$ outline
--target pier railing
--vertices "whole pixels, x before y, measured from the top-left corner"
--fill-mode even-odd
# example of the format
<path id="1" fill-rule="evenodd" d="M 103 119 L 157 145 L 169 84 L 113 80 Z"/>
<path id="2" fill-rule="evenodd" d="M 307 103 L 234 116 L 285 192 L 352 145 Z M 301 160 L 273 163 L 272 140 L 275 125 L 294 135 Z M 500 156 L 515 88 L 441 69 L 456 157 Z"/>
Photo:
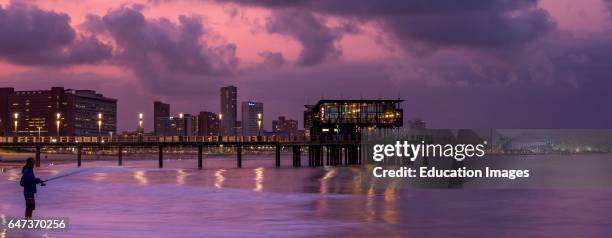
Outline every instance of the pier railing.
<path id="1" fill-rule="evenodd" d="M 5 144 L 73 144 L 84 143 L 88 144 L 95 143 L 120 143 L 124 144 L 137 143 L 196 143 L 200 142 L 205 143 L 237 143 L 241 142 L 254 143 L 308 143 L 317 142 L 321 143 L 344 142 L 358 143 L 360 139 L 356 136 L 332 136 L 320 137 L 298 136 L 161 136 L 135 135 L 125 136 L 122 135 L 118 136 L 26 136 L 6 136 L 0 137 L 0 145 Z"/>
<path id="2" fill-rule="evenodd" d="M 108 143 L 112 142 L 119 143 L 130 143 L 149 142 L 153 143 L 157 142 L 161 143 L 170 142 L 168 143 L 183 142 L 303 142 L 310 141 L 310 137 L 300 136 L 289 137 L 269 136 L 59 136 L 61 137 L 44 136 L 40 137 L 36 136 L 21 136 L 17 137 L 0 137 L 0 143 L 82 143 Z"/>

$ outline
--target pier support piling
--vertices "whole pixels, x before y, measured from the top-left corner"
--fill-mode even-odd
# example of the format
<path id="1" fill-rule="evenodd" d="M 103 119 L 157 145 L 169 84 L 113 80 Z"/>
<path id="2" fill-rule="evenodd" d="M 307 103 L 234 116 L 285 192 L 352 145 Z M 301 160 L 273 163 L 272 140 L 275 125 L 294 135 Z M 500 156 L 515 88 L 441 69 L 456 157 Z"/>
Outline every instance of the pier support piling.
<path id="1" fill-rule="evenodd" d="M 200 171 L 203 167 L 203 159 L 202 161 L 203 153 L 203 147 L 202 145 L 198 145 L 198 169 L 200 169 Z"/>
<path id="2" fill-rule="evenodd" d="M 314 146 L 308 146 L 308 165 L 309 167 L 313 167 L 314 165 L 314 154 L 313 150 Z"/>
<path id="3" fill-rule="evenodd" d="M 241 145 L 237 145 L 236 147 L 237 159 L 237 166 L 238 168 L 242 168 L 242 147 Z"/>
<path id="4" fill-rule="evenodd" d="M 280 160 L 281 148 L 280 144 L 276 144 L 275 147 L 275 165 L 276 167 L 280 167 Z"/>
<path id="5" fill-rule="evenodd" d="M 339 163 L 337 163 L 338 157 L 338 147 L 334 146 L 332 148 L 332 163 L 331 165 L 335 166 Z"/>
<path id="6" fill-rule="evenodd" d="M 124 146 L 120 145 L 118 147 L 118 166 L 122 166 L 123 164 L 123 147 Z"/>
<path id="7" fill-rule="evenodd" d="M 323 147 L 318 145 L 319 146 L 315 146 L 315 166 L 323 166 Z"/>
<path id="8" fill-rule="evenodd" d="M 36 147 L 35 164 L 36 167 L 40 167 L 41 161 L 40 157 L 41 151 L 41 146 L 39 145 L 37 146 Z"/>
<path id="9" fill-rule="evenodd" d="M 81 167 L 82 161 L 82 148 L 81 146 L 77 146 L 77 166 L 80 167 Z"/>
<path id="10" fill-rule="evenodd" d="M 293 159 L 293 166 L 296 167 L 301 167 L 301 155 L 300 146 L 294 145 L 293 147 L 292 145 Z M 309 165 L 310 167 L 310 162 Z"/>
<path id="11" fill-rule="evenodd" d="M 159 168 L 163 168 L 163 145 L 159 145 L 158 148 L 158 166 Z"/>
<path id="12" fill-rule="evenodd" d="M 329 166 L 330 164 L 330 146 L 326 146 L 328 147 L 324 147 L 324 148 L 326 152 L 326 161 L 325 165 Z"/>
<path id="13" fill-rule="evenodd" d="M 358 144 L 358 147 L 357 145 L 355 149 L 356 157 L 356 162 L 358 165 L 362 164 L 361 159 L 362 161 L 362 153 L 361 148 Z"/>

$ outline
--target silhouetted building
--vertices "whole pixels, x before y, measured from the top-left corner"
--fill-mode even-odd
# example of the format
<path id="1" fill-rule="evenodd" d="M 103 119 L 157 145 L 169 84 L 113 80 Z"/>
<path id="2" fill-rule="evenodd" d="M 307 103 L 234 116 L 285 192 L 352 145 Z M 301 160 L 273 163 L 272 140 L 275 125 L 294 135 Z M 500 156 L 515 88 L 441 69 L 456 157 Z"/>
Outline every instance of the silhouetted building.
<path id="1" fill-rule="evenodd" d="M 194 136 L 198 135 L 198 121 L 197 116 L 189 114 L 181 114 L 177 117 L 172 116 L 168 117 L 160 117 L 158 118 L 160 125 L 158 129 L 159 136 Z"/>
<path id="2" fill-rule="evenodd" d="M 184 127 L 182 131 L 183 133 L 180 135 L 185 136 L 197 136 L 198 134 L 198 117 L 194 115 L 189 114 L 185 114 L 178 117 L 182 116 L 183 124 L 184 122 Z"/>
<path id="3" fill-rule="evenodd" d="M 20 136 L 31 135 L 54 136 L 93 135 L 106 135 L 116 132 L 117 117 L 116 99 L 108 98 L 92 90 L 74 90 L 61 87 L 53 87 L 49 90 L 17 91 L 12 88 L 0 88 L 0 135 L 16 135 Z"/>
<path id="4" fill-rule="evenodd" d="M 242 102 L 242 136 L 255 136 L 260 135 L 263 130 L 263 103 L 250 101 Z"/>
<path id="5" fill-rule="evenodd" d="M 320 100 L 316 105 L 305 105 L 306 109 L 304 113 L 304 129 L 308 130 L 312 140 L 337 140 L 358 139 L 363 128 L 393 128 L 402 127 L 403 123 L 403 111 L 399 105 L 403 100 L 397 100 Z"/>
<path id="6" fill-rule="evenodd" d="M 170 116 L 171 117 L 158 117 L 158 121 L 159 125 L 157 132 L 157 136 L 179 136 L 184 135 L 184 130 L 185 126 L 184 121 L 182 118 Z"/>
<path id="7" fill-rule="evenodd" d="M 154 122 L 154 134 L 157 135 L 163 135 L 161 126 L 162 127 L 166 126 L 167 120 L 170 116 L 170 105 L 159 101 L 155 101 L 154 104 L 154 116 L 153 114 Z M 161 121 L 162 117 L 164 120 L 164 122 Z"/>
<path id="8" fill-rule="evenodd" d="M 260 135 L 263 130 L 263 117 L 264 107 L 263 103 L 250 101 L 245 101 L 247 102 L 242 102 L 241 108 L 242 124 L 242 136 L 255 136 Z"/>
<path id="9" fill-rule="evenodd" d="M 237 131 L 236 129 L 237 113 L 237 89 L 234 85 L 220 88 L 220 111 L 221 117 L 220 124 L 220 128 L 223 135 L 236 135 Z"/>
<path id="10" fill-rule="evenodd" d="M 286 136 L 293 136 L 298 135 L 298 121 L 296 120 L 287 119 L 283 116 L 279 116 L 277 120 L 273 120 L 272 125 L 273 132 L 277 135 Z"/>
<path id="11" fill-rule="evenodd" d="M 112 133 L 116 133 L 117 121 L 117 100 L 115 99 L 105 97 L 101 94 L 99 94 L 92 90 L 76 90 L 68 92 L 73 94 L 74 102 L 74 116 L 73 120 L 74 126 L 72 133 L 74 135 L 109 135 Z M 96 121 L 91 119 L 96 118 Z"/>
<path id="12" fill-rule="evenodd" d="M 219 134 L 219 124 L 218 115 L 214 113 L 206 111 L 201 111 L 198 116 L 198 135 L 201 136 L 218 136 Z"/>

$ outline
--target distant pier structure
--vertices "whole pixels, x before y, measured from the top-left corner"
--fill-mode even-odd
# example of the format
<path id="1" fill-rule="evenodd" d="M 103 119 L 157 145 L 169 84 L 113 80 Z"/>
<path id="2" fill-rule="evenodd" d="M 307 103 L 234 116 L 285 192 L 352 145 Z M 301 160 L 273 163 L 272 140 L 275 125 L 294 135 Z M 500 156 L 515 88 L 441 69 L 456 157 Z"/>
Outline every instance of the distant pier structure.
<path id="1" fill-rule="evenodd" d="M 349 140 L 358 140 L 363 130 L 374 128 L 399 128 L 403 126 L 403 111 L 400 104 L 403 100 L 398 99 L 396 100 L 321 100 L 314 105 L 305 105 L 306 109 L 304 112 L 304 128 L 309 134 L 311 139 L 321 142 Z"/>
<path id="2" fill-rule="evenodd" d="M 330 166 L 346 164 L 361 164 L 360 142 L 362 131 L 375 128 L 400 128 L 403 124 L 403 111 L 400 104 L 404 100 L 342 100 L 321 100 L 317 103 L 313 105 L 305 105 L 306 109 L 304 112 L 304 127 L 313 145 L 308 146 L 309 165 L 314 166 L 326 165 Z M 335 143 L 344 142 L 345 141 L 357 141 L 356 144 L 339 145 Z M 322 158 L 327 158 L 324 165 Z"/>
<path id="3" fill-rule="evenodd" d="M 158 152 L 158 164 L 160 168 L 164 168 L 164 149 L 177 146 L 197 148 L 197 168 L 203 169 L 203 148 L 219 147 L 234 148 L 236 153 L 236 167 L 242 168 L 243 150 L 248 147 L 259 146 L 274 147 L 275 167 L 281 167 L 281 151 L 291 149 L 292 167 L 302 167 L 302 153 L 307 153 L 309 167 L 325 166 L 358 165 L 362 163 L 361 152 L 361 131 L 376 128 L 398 128 L 402 126 L 403 114 L 400 104 L 403 100 L 397 100 L 322 100 L 314 105 L 307 105 L 304 114 L 304 123 L 306 134 L 297 136 L 242 136 L 222 134 L 215 136 L 152 136 L 140 134 L 125 136 L 105 136 L 101 134 L 97 136 L 53 136 L 37 135 L 0 137 L 0 148 L 29 149 L 35 149 L 36 165 L 40 167 L 40 156 L 42 148 L 69 148 L 76 151 L 77 166 L 82 166 L 82 154 L 84 149 L 97 150 L 111 150 L 116 151 L 118 165 L 123 166 L 124 152 L 130 148 L 147 148 Z"/>

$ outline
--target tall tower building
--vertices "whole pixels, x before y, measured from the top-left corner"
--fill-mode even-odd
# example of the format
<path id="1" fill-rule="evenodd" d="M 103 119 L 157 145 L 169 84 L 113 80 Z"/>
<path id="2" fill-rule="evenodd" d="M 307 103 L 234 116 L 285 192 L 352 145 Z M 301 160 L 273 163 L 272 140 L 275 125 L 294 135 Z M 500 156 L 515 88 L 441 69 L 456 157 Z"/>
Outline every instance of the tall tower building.
<path id="1" fill-rule="evenodd" d="M 170 105 L 159 101 L 155 101 L 154 104 L 154 118 L 154 134 L 160 136 L 158 135 L 162 135 L 163 129 L 163 127 L 165 127 L 167 119 L 168 118 L 170 117 Z"/>
<path id="2" fill-rule="evenodd" d="M 263 113 L 264 107 L 263 103 L 250 101 L 245 101 L 247 102 L 242 102 L 241 112 L 242 120 L 242 136 L 257 136 L 263 134 Z"/>
<path id="3" fill-rule="evenodd" d="M 220 125 L 220 130 L 223 136 L 230 135 L 236 135 L 237 108 L 237 88 L 234 86 L 227 86 L 220 89 Z"/>

